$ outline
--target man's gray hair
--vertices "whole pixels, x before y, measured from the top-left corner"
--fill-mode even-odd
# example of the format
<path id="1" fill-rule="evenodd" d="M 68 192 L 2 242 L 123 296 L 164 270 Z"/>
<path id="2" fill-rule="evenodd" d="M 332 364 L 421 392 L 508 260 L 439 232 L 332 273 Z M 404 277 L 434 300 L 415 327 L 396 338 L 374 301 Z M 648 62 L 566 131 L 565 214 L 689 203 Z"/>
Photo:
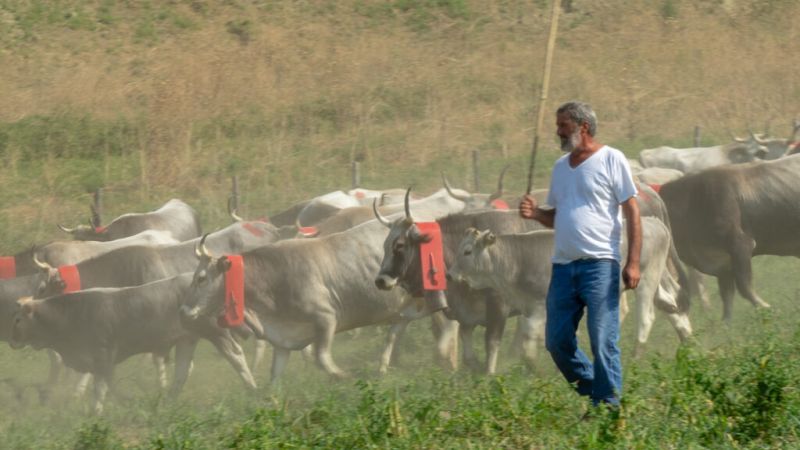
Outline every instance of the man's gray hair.
<path id="1" fill-rule="evenodd" d="M 579 127 L 584 123 L 588 123 L 589 127 L 588 132 L 590 136 L 595 136 L 597 125 L 597 119 L 595 113 L 589 104 L 577 101 L 571 101 L 561 105 L 557 110 L 557 114 L 567 114 Z"/>

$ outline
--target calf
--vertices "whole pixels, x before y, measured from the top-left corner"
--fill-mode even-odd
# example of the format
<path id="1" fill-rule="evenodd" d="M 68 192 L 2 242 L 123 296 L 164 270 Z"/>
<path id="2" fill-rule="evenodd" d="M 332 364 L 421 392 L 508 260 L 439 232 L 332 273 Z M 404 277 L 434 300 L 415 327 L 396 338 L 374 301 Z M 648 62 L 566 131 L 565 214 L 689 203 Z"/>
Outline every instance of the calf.
<path id="1" fill-rule="evenodd" d="M 466 281 L 473 288 L 494 288 L 514 307 L 531 320 L 532 326 L 531 335 L 539 340 L 543 338 L 546 296 L 550 279 L 554 231 L 542 230 L 522 234 L 496 235 L 488 230 L 480 232 L 470 228 L 461 242 L 455 261 L 447 273 L 454 279 Z M 637 354 L 646 342 L 650 332 L 654 316 L 654 305 L 665 312 L 681 340 L 685 340 L 692 333 L 685 305 L 678 306 L 672 293 L 676 283 L 665 269 L 670 245 L 669 231 L 664 223 L 652 217 L 642 217 L 643 243 L 641 255 L 641 282 L 636 290 L 638 331 L 636 342 Z M 535 344 L 529 342 L 528 351 L 535 351 Z M 623 241 L 622 254 L 626 254 L 626 242 Z M 620 290 L 625 288 L 620 281 Z"/>
<path id="2" fill-rule="evenodd" d="M 14 316 L 11 340 L 12 347 L 19 348 L 25 345 L 56 350 L 67 366 L 79 371 L 94 375 L 95 412 L 102 412 L 105 397 L 111 383 L 115 365 L 136 354 L 143 353 L 165 355 L 175 346 L 175 374 L 171 394 L 176 396 L 188 377 L 198 337 L 208 339 L 232 364 L 248 387 L 256 388 L 240 347 L 227 330 L 207 321 L 193 323 L 191 335 L 181 324 L 179 314 L 180 303 L 192 281 L 192 273 L 182 275 L 136 287 L 113 289 L 92 289 L 35 300 L 28 298 L 20 300 L 20 307 Z"/>

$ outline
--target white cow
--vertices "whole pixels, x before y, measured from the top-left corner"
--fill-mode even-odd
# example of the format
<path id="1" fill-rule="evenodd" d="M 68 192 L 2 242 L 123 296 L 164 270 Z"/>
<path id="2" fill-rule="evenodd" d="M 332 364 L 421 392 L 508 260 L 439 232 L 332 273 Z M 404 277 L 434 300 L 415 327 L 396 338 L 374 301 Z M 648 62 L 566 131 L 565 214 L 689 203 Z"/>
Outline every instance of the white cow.
<path id="1" fill-rule="evenodd" d="M 551 274 L 554 234 L 553 230 L 543 230 L 520 234 L 496 235 L 489 231 L 471 229 L 465 236 L 460 244 L 455 264 L 447 271 L 452 279 L 465 281 L 473 288 L 493 288 L 514 307 L 521 311 L 533 328 L 528 334 L 532 339 L 544 340 L 545 300 Z M 636 354 L 640 353 L 649 336 L 653 323 L 655 306 L 665 312 L 681 340 L 688 338 L 692 331 L 688 316 L 688 304 L 678 304 L 676 292 L 679 287 L 666 268 L 671 239 L 667 225 L 655 218 L 645 216 L 642 220 L 643 242 L 641 257 L 641 281 L 635 292 L 637 303 L 637 319 Z M 535 342 L 528 342 L 524 347 L 526 352 L 535 352 Z M 623 301 L 620 309 L 622 321 L 627 310 Z M 622 255 L 627 253 L 626 242 L 623 242 Z M 625 287 L 620 283 L 621 291 Z"/>

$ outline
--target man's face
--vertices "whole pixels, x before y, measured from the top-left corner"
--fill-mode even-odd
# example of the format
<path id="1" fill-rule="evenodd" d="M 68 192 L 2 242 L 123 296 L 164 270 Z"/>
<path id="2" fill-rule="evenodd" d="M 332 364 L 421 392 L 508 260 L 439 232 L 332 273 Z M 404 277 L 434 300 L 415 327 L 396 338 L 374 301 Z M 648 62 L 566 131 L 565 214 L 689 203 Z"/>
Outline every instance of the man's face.
<path id="1" fill-rule="evenodd" d="M 557 115 L 557 135 L 559 136 L 561 144 L 561 150 L 565 152 L 571 152 L 579 146 L 581 141 L 581 128 L 566 114 L 562 113 Z"/>

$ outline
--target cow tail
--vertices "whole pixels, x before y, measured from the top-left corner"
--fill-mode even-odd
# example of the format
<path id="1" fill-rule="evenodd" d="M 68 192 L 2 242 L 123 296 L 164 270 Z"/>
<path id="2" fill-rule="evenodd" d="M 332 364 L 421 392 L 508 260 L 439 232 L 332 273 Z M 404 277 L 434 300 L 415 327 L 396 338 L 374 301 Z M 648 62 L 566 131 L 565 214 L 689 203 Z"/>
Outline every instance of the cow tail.
<path id="1" fill-rule="evenodd" d="M 678 277 L 679 290 L 676 301 L 680 313 L 686 313 L 689 311 L 691 303 L 691 296 L 690 281 L 686 270 L 678 256 L 677 250 L 670 234 L 670 240 L 669 255 Z"/>

